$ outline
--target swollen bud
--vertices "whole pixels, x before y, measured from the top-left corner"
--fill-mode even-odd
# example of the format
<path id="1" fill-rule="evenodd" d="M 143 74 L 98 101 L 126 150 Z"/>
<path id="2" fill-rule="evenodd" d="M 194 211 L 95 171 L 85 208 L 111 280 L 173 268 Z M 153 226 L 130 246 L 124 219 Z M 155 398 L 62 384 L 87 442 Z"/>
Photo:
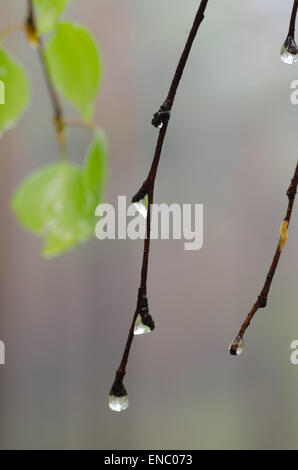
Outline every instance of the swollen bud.
<path id="1" fill-rule="evenodd" d="M 147 296 L 143 295 L 142 290 L 143 289 L 139 289 L 137 309 L 138 314 L 137 315 L 134 327 L 134 335 L 140 335 L 145 334 L 151 332 L 155 328 L 155 324 L 152 317 L 149 312 L 148 301 Z"/>
<path id="2" fill-rule="evenodd" d="M 150 314 L 149 313 L 145 315 L 144 314 L 143 320 L 140 314 L 137 316 L 134 328 L 134 335 L 140 335 L 145 334 L 151 332 L 154 328 L 155 327 L 154 322 Z"/>
<path id="3" fill-rule="evenodd" d="M 31 21 L 28 21 L 26 24 L 26 33 L 28 41 L 32 47 L 37 47 L 38 45 L 38 38 L 35 27 L 33 25 Z"/>

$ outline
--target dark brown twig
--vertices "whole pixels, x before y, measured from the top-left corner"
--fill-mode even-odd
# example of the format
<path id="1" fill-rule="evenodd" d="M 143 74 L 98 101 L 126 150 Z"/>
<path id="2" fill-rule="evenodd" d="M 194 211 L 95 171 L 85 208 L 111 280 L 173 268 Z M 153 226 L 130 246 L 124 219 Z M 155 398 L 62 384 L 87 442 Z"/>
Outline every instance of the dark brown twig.
<path id="1" fill-rule="evenodd" d="M 144 247 L 141 274 L 141 279 L 136 310 L 134 314 L 123 355 L 120 365 L 116 373 L 116 377 L 110 393 L 117 396 L 122 396 L 125 392 L 123 385 L 123 380 L 134 335 L 134 326 L 138 314 L 142 314 L 142 321 L 153 329 L 154 325 L 153 321 L 149 314 L 147 298 L 147 282 L 150 242 L 151 216 L 151 206 L 153 203 L 155 180 L 162 150 L 174 101 L 193 43 L 199 28 L 204 18 L 204 14 L 209 0 L 202 0 L 196 14 L 195 19 L 177 67 L 167 97 L 156 114 L 155 112 L 152 122 L 153 126 L 160 129 L 156 147 L 151 167 L 147 177 L 142 186 L 132 199 L 132 202 L 138 202 L 148 195 L 148 208 L 146 234 L 146 238 L 144 242 Z"/>
<path id="2" fill-rule="evenodd" d="M 297 12 L 298 4 L 298 0 L 294 0 L 292 12 L 290 22 L 288 36 L 294 38 L 295 34 L 295 27 Z"/>
<path id="3" fill-rule="evenodd" d="M 230 346 L 230 353 L 233 355 L 237 355 L 239 347 L 243 338 L 245 332 L 258 309 L 266 307 L 268 296 L 274 275 L 276 271 L 282 250 L 287 238 L 287 229 L 290 222 L 297 190 L 298 180 L 298 162 L 292 180 L 287 192 L 288 202 L 287 212 L 282 225 L 281 234 L 268 274 L 267 274 L 265 283 L 256 301 L 241 327 L 239 332 Z"/>
<path id="4" fill-rule="evenodd" d="M 54 120 L 55 130 L 58 142 L 61 155 L 64 159 L 65 155 L 66 145 L 65 141 L 64 128 L 63 115 L 62 106 L 58 94 L 55 89 L 52 82 L 48 62 L 45 55 L 44 49 L 43 42 L 42 38 L 38 35 L 37 28 L 37 24 L 34 9 L 33 0 L 27 0 L 28 6 L 28 11 L 26 23 L 27 34 L 28 38 L 31 42 L 36 44 L 45 80 L 52 104 L 54 113 Z"/>
<path id="5" fill-rule="evenodd" d="M 294 0 L 291 17 L 290 21 L 288 34 L 283 45 L 282 51 L 281 52 L 283 58 L 284 50 L 291 56 L 295 56 L 298 54 L 298 50 L 297 45 L 295 39 L 295 28 L 297 12 L 298 4 L 298 0 Z M 293 62 L 288 62 L 288 60 L 287 60 L 282 59 L 287 63 L 291 63 Z M 286 58 L 289 59 L 287 58 L 287 54 L 286 53 Z"/>

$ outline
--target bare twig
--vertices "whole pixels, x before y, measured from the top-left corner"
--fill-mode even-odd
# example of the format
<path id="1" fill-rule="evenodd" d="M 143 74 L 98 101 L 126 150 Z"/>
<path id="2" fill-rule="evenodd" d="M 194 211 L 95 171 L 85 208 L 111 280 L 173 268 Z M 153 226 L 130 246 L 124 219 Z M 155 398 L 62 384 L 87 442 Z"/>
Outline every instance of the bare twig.
<path id="1" fill-rule="evenodd" d="M 295 32 L 295 27 L 297 12 L 298 4 L 298 0 L 294 0 L 292 12 L 290 22 L 288 36 L 294 38 Z"/>
<path id="2" fill-rule="evenodd" d="M 116 377 L 110 393 L 117 396 L 122 396 L 125 392 L 123 384 L 123 380 L 134 335 L 134 327 L 137 316 L 141 315 L 143 323 L 153 329 L 154 323 L 149 313 L 147 297 L 147 282 L 150 242 L 151 216 L 151 206 L 153 202 L 155 180 L 162 150 L 175 97 L 195 38 L 199 28 L 204 18 L 204 14 L 209 0 L 202 0 L 196 14 L 194 22 L 181 56 L 176 70 L 167 96 L 160 108 L 154 115 L 152 120 L 152 124 L 160 129 L 156 147 L 151 167 L 147 177 L 140 189 L 132 199 L 134 203 L 139 201 L 148 195 L 148 209 L 146 233 L 146 238 L 144 242 L 144 246 L 140 285 L 136 309 L 133 317 L 126 344 L 120 365 L 116 373 Z"/>
<path id="3" fill-rule="evenodd" d="M 297 190 L 298 180 L 298 162 L 287 193 L 288 199 L 288 205 L 285 218 L 281 228 L 281 234 L 279 240 L 268 274 L 267 274 L 265 283 L 256 301 L 241 327 L 239 332 L 230 346 L 230 353 L 233 355 L 237 355 L 241 343 L 245 332 L 255 314 L 259 308 L 265 308 L 267 304 L 267 300 L 272 282 L 280 257 L 282 250 L 287 238 L 287 229 L 290 222 Z"/>

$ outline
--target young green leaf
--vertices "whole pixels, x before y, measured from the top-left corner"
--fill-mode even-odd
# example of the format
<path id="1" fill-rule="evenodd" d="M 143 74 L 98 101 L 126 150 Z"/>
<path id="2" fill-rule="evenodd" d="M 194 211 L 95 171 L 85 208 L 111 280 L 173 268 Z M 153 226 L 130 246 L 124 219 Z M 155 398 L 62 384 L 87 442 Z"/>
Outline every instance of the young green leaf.
<path id="1" fill-rule="evenodd" d="M 82 172 L 79 167 L 66 163 L 59 163 L 47 167 L 35 172 L 24 181 L 17 190 L 12 201 L 12 206 L 21 224 L 32 232 L 46 236 L 46 242 L 43 253 L 47 257 L 51 257 L 62 253 L 72 247 L 77 243 L 85 240 L 91 236 L 93 229 L 85 209 L 86 206 Z"/>
<path id="2" fill-rule="evenodd" d="M 44 34 L 52 31 L 57 25 L 60 16 L 64 10 L 67 4 L 71 0 L 34 0 L 34 5 L 36 9 L 37 17 L 37 24 L 38 34 Z"/>
<path id="3" fill-rule="evenodd" d="M 29 98 L 29 86 L 26 72 L 4 49 L 0 49 L 0 80 L 3 84 L 2 89 L 4 96 L 4 104 L 0 104 L 0 134 L 14 125 L 24 111 L 28 104 Z"/>
<path id="4" fill-rule="evenodd" d="M 51 72 L 51 76 L 55 86 L 63 95 L 67 99 L 79 109 L 83 116 L 87 119 L 91 118 L 92 107 L 92 103 L 95 98 L 99 88 L 101 73 L 101 63 L 97 46 L 89 31 L 81 25 L 70 23 L 61 23 L 47 45 L 46 50 L 46 54 Z"/>
<path id="5" fill-rule="evenodd" d="M 51 188 L 51 193 L 53 197 L 51 204 L 48 206 L 47 221 L 47 232 L 45 244 L 43 250 L 43 255 L 48 258 L 58 255 L 73 247 L 77 244 L 86 240 L 92 236 L 94 230 L 90 218 L 85 212 L 85 195 L 83 186 L 82 173 L 81 169 L 73 165 L 64 163 L 57 164 L 59 169 Z"/>
<path id="6" fill-rule="evenodd" d="M 24 180 L 15 193 L 12 202 L 12 207 L 18 219 L 23 226 L 35 234 L 45 236 L 45 244 L 43 250 L 43 255 L 48 258 L 54 257 L 68 250 L 77 244 L 86 240 L 93 235 L 95 227 L 95 210 L 102 197 L 106 175 L 106 145 L 104 137 L 97 133 L 87 152 L 86 160 L 83 169 L 65 162 L 54 164 L 37 171 Z"/>
<path id="7" fill-rule="evenodd" d="M 85 164 L 83 171 L 83 176 L 84 186 L 87 194 L 88 210 L 94 215 L 96 206 L 101 202 L 103 195 L 107 172 L 107 146 L 105 137 L 101 133 L 96 133 L 94 138 L 87 152 Z"/>
<path id="8" fill-rule="evenodd" d="M 25 179 L 15 192 L 12 202 L 12 208 L 15 211 L 20 222 L 24 227 L 36 234 L 43 234 L 46 227 L 48 215 L 47 213 L 48 205 L 52 204 L 52 201 L 55 196 L 52 192 L 53 181 L 54 181 L 59 170 L 56 164 L 55 165 L 51 165 L 35 172 Z"/>

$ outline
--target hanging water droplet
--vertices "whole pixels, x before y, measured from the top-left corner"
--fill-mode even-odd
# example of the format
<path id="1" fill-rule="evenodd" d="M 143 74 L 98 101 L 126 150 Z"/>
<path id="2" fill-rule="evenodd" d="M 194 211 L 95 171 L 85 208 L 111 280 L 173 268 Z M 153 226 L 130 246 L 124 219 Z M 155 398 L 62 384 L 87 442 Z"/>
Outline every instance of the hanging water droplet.
<path id="1" fill-rule="evenodd" d="M 291 53 L 283 46 L 281 50 L 281 60 L 285 63 L 289 65 L 291 65 L 297 62 L 298 60 L 298 54 L 293 54 Z"/>
<path id="2" fill-rule="evenodd" d="M 235 341 L 230 345 L 229 350 L 231 354 L 232 355 L 241 355 L 243 351 L 244 347 L 244 342 L 242 338 L 238 341 Z"/>
<path id="3" fill-rule="evenodd" d="M 283 62 L 289 65 L 291 65 L 297 62 L 298 62 L 298 50 L 294 38 L 293 38 L 289 36 L 285 41 L 281 49 L 280 57 Z"/>
<path id="4" fill-rule="evenodd" d="M 114 411 L 119 412 L 123 411 L 127 409 L 129 405 L 129 401 L 128 396 L 127 394 L 119 397 L 112 394 L 108 396 L 108 402 L 110 409 Z"/>
<path id="5" fill-rule="evenodd" d="M 147 210 L 145 198 L 139 201 L 134 203 L 134 205 L 142 216 L 146 219 L 147 217 L 148 210 Z"/>
<path id="6" fill-rule="evenodd" d="M 138 314 L 138 315 L 135 322 L 134 331 L 134 335 L 140 335 L 145 334 L 151 332 L 151 328 L 143 323 L 140 314 Z"/>

